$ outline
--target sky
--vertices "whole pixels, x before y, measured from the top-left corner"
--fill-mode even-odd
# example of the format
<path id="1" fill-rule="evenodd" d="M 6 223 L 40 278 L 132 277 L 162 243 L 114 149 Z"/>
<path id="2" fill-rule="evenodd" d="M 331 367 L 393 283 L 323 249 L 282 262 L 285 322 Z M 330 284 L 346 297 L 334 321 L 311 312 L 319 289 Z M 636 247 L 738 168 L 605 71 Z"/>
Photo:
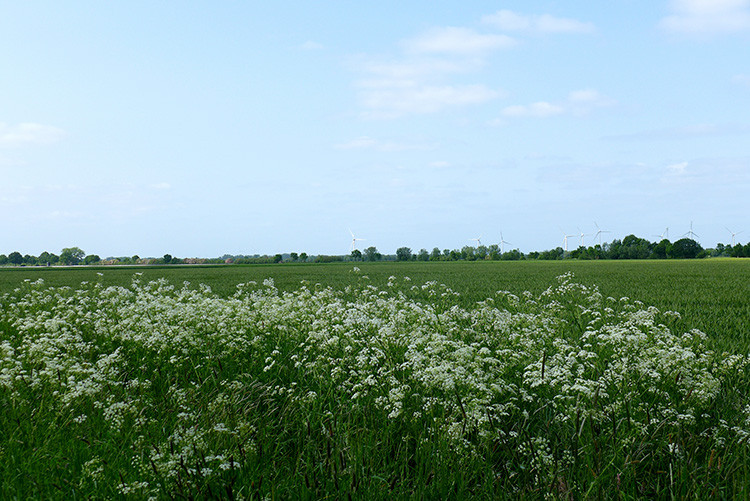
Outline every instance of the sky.
<path id="1" fill-rule="evenodd" d="M 0 2 L 0 253 L 37 254 L 73 246 L 101 256 L 144 256 L 214 257 L 226 254 L 349 254 L 354 233 L 359 250 L 371 246 L 388 255 L 399 247 L 452 249 L 501 241 L 524 252 L 562 247 L 564 235 L 590 246 L 598 224 L 604 242 L 631 234 L 654 241 L 666 233 L 673 242 L 692 229 L 702 246 L 750 240 L 750 0 L 479 1 L 467 2 L 382 0 L 377 2 L 290 1 L 274 2 L 74 2 L 40 1 Z"/>

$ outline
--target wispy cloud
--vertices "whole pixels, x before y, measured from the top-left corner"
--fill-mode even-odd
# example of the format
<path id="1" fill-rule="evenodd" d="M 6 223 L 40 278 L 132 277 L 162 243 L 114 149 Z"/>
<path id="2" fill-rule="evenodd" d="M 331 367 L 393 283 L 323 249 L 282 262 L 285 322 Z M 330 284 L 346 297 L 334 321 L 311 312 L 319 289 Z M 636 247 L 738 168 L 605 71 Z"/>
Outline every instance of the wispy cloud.
<path id="1" fill-rule="evenodd" d="M 362 94 L 361 99 L 363 106 L 369 110 L 365 115 L 371 118 L 394 118 L 408 114 L 422 114 L 439 112 L 447 108 L 481 104 L 499 97 L 504 93 L 481 84 L 459 85 L 433 85 L 415 84 L 407 86 L 385 86 L 378 88 L 369 88 Z"/>
<path id="2" fill-rule="evenodd" d="M 607 97 L 592 89 L 586 89 L 571 92 L 564 101 L 557 103 L 552 103 L 545 101 L 536 102 L 528 105 L 513 105 L 506 107 L 502 110 L 502 116 L 509 118 L 531 117 L 540 118 L 544 118 L 568 114 L 580 116 L 590 113 L 593 109 L 610 106 L 616 103 L 613 99 Z"/>
<path id="3" fill-rule="evenodd" d="M 740 135 L 750 134 L 750 125 L 740 124 L 698 124 L 684 126 L 650 130 L 613 136 L 607 136 L 603 139 L 616 140 L 641 140 L 650 141 L 673 140 L 683 140 L 704 137 L 714 137 Z"/>
<path id="4" fill-rule="evenodd" d="M 750 30 L 750 0 L 672 0 L 669 5 L 672 13 L 661 20 L 660 27 L 667 32 L 691 35 L 706 35 L 741 32 L 740 31 Z"/>
<path id="5" fill-rule="evenodd" d="M 56 127 L 35 123 L 22 123 L 14 125 L 10 125 L 5 123 L 0 123 L 0 147 L 20 147 L 29 145 L 48 144 L 59 141 L 64 135 L 64 131 Z"/>
<path id="6" fill-rule="evenodd" d="M 527 105 L 514 105 L 506 107 L 501 111 L 504 117 L 537 117 L 541 118 L 559 115 L 565 112 L 565 107 L 541 101 Z"/>
<path id="7" fill-rule="evenodd" d="M 508 10 L 501 10 L 494 13 L 483 17 L 482 22 L 504 31 L 532 32 L 543 33 L 591 33 L 595 31 L 595 27 L 592 23 L 584 22 L 569 18 L 556 17 L 548 14 L 538 15 L 527 15 L 521 14 Z"/>
<path id="8" fill-rule="evenodd" d="M 310 40 L 308 40 L 298 46 L 299 49 L 306 51 L 311 51 L 320 50 L 324 48 L 324 46 L 320 43 Z"/>
<path id="9" fill-rule="evenodd" d="M 495 50 L 510 48 L 518 42 L 507 35 L 489 34 L 481 34 L 471 29 L 463 27 L 438 27 L 430 30 L 417 37 L 401 42 L 407 52 L 422 54 L 430 54 L 437 53 L 467 55 L 475 55 Z"/>
<path id="10" fill-rule="evenodd" d="M 502 90 L 480 83 L 466 82 L 465 75 L 480 71 L 486 65 L 489 55 L 496 51 L 508 49 L 516 44 L 516 40 L 506 35 L 481 33 L 469 27 L 433 27 L 416 36 L 402 40 L 399 44 L 400 53 L 389 58 L 362 56 L 353 64 L 360 76 L 355 83 L 365 118 L 394 118 L 415 114 L 425 114 L 485 103 L 505 95 Z M 458 74 L 465 76 L 460 83 L 451 81 Z"/>
<path id="11" fill-rule="evenodd" d="M 434 144 L 397 141 L 385 141 L 366 136 L 362 136 L 352 140 L 334 145 L 335 149 L 350 150 L 361 150 L 366 149 L 379 151 L 390 152 L 413 150 L 427 150 L 436 148 Z"/>

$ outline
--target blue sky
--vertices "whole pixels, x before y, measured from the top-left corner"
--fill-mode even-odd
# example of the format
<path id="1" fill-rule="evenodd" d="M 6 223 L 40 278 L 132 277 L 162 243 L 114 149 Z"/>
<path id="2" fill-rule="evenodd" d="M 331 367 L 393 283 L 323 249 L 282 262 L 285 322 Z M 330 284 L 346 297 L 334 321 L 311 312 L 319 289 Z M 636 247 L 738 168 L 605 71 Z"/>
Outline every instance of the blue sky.
<path id="1" fill-rule="evenodd" d="M 750 0 L 619 0 L 611 2 L 508 1 L 436 2 L 4 2 L 0 7 L 0 138 L 0 252 L 38 253 L 74 246 L 104 256 L 122 255 L 199 257 L 284 252 L 348 254 L 351 231 L 384 253 L 394 253 L 397 247 L 459 249 L 481 235 L 484 245 L 504 239 L 523 252 L 561 247 L 564 234 L 594 233 L 596 221 L 608 241 L 631 233 L 653 240 L 667 228 L 673 242 L 692 228 L 704 247 L 731 240 L 730 228 L 743 243 L 750 234 Z"/>

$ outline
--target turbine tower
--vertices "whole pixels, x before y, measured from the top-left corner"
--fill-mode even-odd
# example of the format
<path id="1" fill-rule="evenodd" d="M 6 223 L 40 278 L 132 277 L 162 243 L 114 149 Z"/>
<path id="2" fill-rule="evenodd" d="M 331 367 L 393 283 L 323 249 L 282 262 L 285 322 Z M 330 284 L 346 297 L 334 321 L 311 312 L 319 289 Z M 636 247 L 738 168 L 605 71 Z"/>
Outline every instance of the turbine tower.
<path id="1" fill-rule="evenodd" d="M 501 254 L 504 253 L 504 244 L 509 244 L 510 246 L 510 243 L 506 241 L 504 241 L 502 232 L 500 232 L 501 239 L 500 240 Z"/>
<path id="2" fill-rule="evenodd" d="M 580 247 L 584 247 L 584 237 L 586 236 L 580 228 L 577 228 L 580 233 Z"/>
<path id="3" fill-rule="evenodd" d="M 563 239 L 563 243 L 564 251 L 567 252 L 568 250 L 568 238 L 572 238 L 578 235 L 567 235 L 561 228 L 561 232 L 562 232 L 564 237 Z"/>
<path id="4" fill-rule="evenodd" d="M 351 248 L 351 252 L 353 252 L 356 248 L 356 242 L 366 240 L 361 238 L 356 238 L 353 232 L 349 229 L 352 239 Z"/>
<path id="5" fill-rule="evenodd" d="M 686 236 L 693 240 L 697 241 L 696 238 L 700 238 L 699 235 L 695 234 L 693 231 L 693 221 L 691 221 L 690 226 L 690 230 L 683 235 L 684 238 Z"/>
<path id="6" fill-rule="evenodd" d="M 725 225 L 725 230 L 726 228 L 728 232 L 729 231 L 732 237 L 732 246 L 733 248 L 736 244 L 735 243 L 735 239 L 736 235 L 737 235 L 743 232 L 743 231 L 738 232 L 734 232 L 727 227 Z"/>
<path id="7" fill-rule="evenodd" d="M 593 241 L 594 240 L 595 242 L 597 237 L 599 238 L 599 242 L 600 248 L 602 245 L 602 240 L 601 235 L 604 233 L 611 233 L 611 231 L 605 230 L 601 230 L 597 223 L 595 221 L 594 223 L 597 229 L 597 231 L 594 235 Z"/>

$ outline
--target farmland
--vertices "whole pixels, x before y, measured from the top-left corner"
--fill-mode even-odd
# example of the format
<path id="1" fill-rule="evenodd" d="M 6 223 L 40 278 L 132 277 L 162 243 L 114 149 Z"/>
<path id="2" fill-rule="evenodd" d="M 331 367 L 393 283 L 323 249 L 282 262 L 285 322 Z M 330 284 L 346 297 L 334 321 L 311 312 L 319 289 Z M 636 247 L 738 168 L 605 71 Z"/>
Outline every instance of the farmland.
<path id="1" fill-rule="evenodd" d="M 747 390 L 750 385 L 750 261 L 709 260 L 696 262 L 474 263 L 395 263 L 308 265 L 137 268 L 11 269 L 0 270 L 0 402 L 6 411 L 0 418 L 0 497 L 95 497 L 340 498 L 555 497 L 747 497 L 750 424 Z"/>

